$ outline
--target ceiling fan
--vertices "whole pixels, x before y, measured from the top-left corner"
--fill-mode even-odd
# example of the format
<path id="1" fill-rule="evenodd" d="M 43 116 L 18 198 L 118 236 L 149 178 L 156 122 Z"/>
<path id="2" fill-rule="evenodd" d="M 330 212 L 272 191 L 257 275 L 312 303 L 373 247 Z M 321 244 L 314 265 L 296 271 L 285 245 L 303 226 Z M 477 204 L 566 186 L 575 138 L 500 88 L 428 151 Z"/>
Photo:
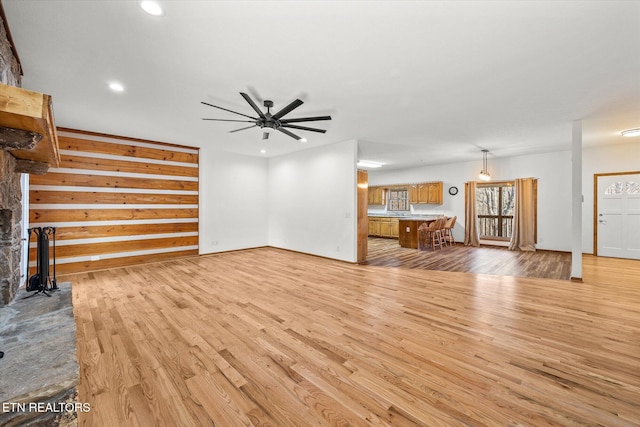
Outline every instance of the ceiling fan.
<path id="1" fill-rule="evenodd" d="M 250 120 L 239 120 L 219 119 L 203 118 L 203 120 L 253 123 L 253 125 L 230 131 L 229 133 L 237 132 L 255 127 L 260 127 L 263 131 L 263 140 L 268 138 L 271 132 L 277 130 L 297 140 L 303 140 L 303 138 L 286 129 L 296 129 L 321 133 L 325 133 L 326 130 L 291 124 L 302 122 L 331 120 L 331 116 L 323 116 L 283 119 L 284 116 L 303 104 L 303 101 L 296 99 L 273 115 L 270 111 L 274 103 L 270 100 L 264 100 L 264 105 L 268 110 L 265 112 L 261 111 L 254 101 L 245 93 L 240 92 L 240 94 L 249 104 L 259 117 L 254 117 L 205 102 L 200 103 L 249 118 Z"/>

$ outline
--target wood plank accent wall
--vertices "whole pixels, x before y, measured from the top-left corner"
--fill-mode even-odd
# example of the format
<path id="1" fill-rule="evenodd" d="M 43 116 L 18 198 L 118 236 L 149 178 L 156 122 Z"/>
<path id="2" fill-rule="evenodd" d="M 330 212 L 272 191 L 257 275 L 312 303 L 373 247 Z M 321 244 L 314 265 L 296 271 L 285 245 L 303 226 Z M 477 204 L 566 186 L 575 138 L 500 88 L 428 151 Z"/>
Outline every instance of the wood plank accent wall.
<path id="1" fill-rule="evenodd" d="M 51 168 L 47 174 L 30 176 L 29 200 L 30 228 L 52 226 L 56 227 L 56 274 L 72 273 L 109 268 L 198 254 L 199 158 L 198 148 L 58 128 L 58 134 L 61 159 L 59 168 Z M 32 232 L 30 247 L 30 264 L 35 272 L 36 247 L 35 237 Z"/>

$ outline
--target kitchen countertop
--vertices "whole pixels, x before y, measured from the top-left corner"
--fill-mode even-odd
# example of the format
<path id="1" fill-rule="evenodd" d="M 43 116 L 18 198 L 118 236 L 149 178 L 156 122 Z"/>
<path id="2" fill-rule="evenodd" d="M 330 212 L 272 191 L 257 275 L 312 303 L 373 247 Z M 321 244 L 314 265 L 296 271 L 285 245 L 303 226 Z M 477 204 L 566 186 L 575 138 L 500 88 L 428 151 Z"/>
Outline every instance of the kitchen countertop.
<path id="1" fill-rule="evenodd" d="M 418 220 L 418 221 L 422 220 L 427 221 L 437 219 L 440 215 L 406 215 L 408 216 L 377 214 L 368 214 L 369 217 L 384 218 L 396 218 L 400 220 Z"/>
<path id="2" fill-rule="evenodd" d="M 410 217 L 402 217 L 398 218 L 401 220 L 420 221 L 430 221 L 434 220 L 438 218 L 438 216 L 412 216 Z"/>

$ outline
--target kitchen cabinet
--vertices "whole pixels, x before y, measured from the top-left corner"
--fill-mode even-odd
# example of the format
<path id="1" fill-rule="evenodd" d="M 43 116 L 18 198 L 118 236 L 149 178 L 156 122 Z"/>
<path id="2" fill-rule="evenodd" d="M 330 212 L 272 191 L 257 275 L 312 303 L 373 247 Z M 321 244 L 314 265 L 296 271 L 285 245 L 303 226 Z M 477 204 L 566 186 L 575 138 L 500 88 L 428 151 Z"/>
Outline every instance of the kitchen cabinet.
<path id="1" fill-rule="evenodd" d="M 434 182 L 428 183 L 427 198 L 428 201 L 425 203 L 434 204 L 442 204 L 443 200 L 443 184 L 440 180 L 439 182 Z"/>
<path id="2" fill-rule="evenodd" d="M 384 237 L 397 237 L 397 231 L 396 231 L 398 226 L 393 224 L 391 221 L 382 221 L 380 227 L 380 235 Z"/>
<path id="3" fill-rule="evenodd" d="M 370 217 L 368 219 L 368 235 L 371 236 L 379 236 L 380 234 L 380 221 L 378 221 L 378 218 L 374 218 Z"/>
<path id="4" fill-rule="evenodd" d="M 386 188 L 382 187 L 368 187 L 368 205 L 386 205 Z"/>
<path id="5" fill-rule="evenodd" d="M 409 202 L 411 204 L 420 203 L 418 202 L 419 198 L 419 195 L 418 184 L 412 184 L 408 186 L 408 190 Z"/>
<path id="6" fill-rule="evenodd" d="M 408 199 L 410 204 L 443 204 L 443 181 L 438 181 L 436 182 L 429 182 L 405 185 L 398 185 L 383 187 L 368 187 L 368 205 L 387 205 L 387 189 L 392 188 L 406 189 L 408 192 Z"/>
<path id="7" fill-rule="evenodd" d="M 394 238 L 398 238 L 399 228 L 399 219 L 390 217 L 373 217 L 369 216 L 368 219 L 369 226 L 368 224 L 369 235 L 379 237 Z"/>
<path id="8" fill-rule="evenodd" d="M 440 181 L 436 182 L 431 182 L 408 185 L 409 199 L 409 203 L 414 204 L 418 203 L 425 204 L 442 204 L 443 198 L 443 183 Z"/>

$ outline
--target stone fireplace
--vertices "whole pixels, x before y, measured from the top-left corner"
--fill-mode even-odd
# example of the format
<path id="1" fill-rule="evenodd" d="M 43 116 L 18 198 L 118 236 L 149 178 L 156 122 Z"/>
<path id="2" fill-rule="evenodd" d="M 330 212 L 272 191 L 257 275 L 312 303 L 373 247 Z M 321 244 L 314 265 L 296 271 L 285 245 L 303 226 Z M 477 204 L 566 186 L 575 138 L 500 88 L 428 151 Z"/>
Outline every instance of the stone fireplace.
<path id="1" fill-rule="evenodd" d="M 21 276 L 25 273 L 21 271 L 20 257 L 22 252 L 22 206 L 21 202 L 22 198 L 20 182 L 20 174 L 15 172 L 16 168 L 16 160 L 7 152 L 3 150 L 0 153 L 0 306 L 8 304 L 15 296 L 22 281 Z"/>
<path id="2" fill-rule="evenodd" d="M 16 159 L 4 149 L 4 137 L 0 137 L 0 306 L 8 304 L 14 297 L 21 282 L 20 257 L 22 245 L 22 226 L 21 222 L 22 216 L 20 174 L 16 172 Z M 20 65 L 4 20 L 4 12 L 0 16 L 0 82 L 4 84 L 19 87 L 21 83 Z"/>

